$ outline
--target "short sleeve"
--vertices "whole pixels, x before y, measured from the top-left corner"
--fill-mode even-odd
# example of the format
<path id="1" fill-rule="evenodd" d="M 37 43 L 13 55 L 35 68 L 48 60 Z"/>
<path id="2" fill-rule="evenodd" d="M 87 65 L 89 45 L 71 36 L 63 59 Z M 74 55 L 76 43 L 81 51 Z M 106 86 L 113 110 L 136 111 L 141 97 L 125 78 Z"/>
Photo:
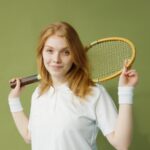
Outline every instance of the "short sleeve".
<path id="1" fill-rule="evenodd" d="M 100 95 L 96 105 L 96 112 L 97 124 L 100 129 L 104 135 L 106 135 L 114 131 L 115 125 L 116 125 L 117 115 L 117 110 L 115 105 L 112 99 L 106 90 L 103 86 L 99 85 Z"/>

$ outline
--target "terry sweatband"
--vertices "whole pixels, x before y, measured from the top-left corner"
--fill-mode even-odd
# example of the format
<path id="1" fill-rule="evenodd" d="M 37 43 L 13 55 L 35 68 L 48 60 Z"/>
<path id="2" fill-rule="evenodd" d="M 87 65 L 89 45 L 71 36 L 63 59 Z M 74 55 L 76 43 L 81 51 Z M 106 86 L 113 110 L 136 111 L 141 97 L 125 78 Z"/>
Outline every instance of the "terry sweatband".
<path id="1" fill-rule="evenodd" d="M 118 94 L 119 100 L 119 104 L 133 104 L 133 93 L 134 87 L 130 86 L 121 86 L 119 87 L 118 88 Z"/>
<path id="2" fill-rule="evenodd" d="M 19 112 L 23 110 L 23 108 L 21 104 L 20 99 L 19 97 L 15 98 L 9 98 L 8 103 L 9 103 L 10 111 L 13 112 Z"/>

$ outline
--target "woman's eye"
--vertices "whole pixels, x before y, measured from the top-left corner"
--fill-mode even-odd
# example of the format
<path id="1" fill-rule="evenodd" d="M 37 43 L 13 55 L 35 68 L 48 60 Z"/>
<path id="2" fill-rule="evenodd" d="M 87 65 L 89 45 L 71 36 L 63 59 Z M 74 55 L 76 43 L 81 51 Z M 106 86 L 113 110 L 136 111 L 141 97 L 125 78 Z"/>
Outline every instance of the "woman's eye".
<path id="1" fill-rule="evenodd" d="M 64 50 L 64 54 L 67 56 L 70 55 L 70 51 L 66 50 L 65 52 Z"/>
<path id="2" fill-rule="evenodd" d="M 52 53 L 54 51 L 50 49 L 45 50 L 49 53 Z"/>

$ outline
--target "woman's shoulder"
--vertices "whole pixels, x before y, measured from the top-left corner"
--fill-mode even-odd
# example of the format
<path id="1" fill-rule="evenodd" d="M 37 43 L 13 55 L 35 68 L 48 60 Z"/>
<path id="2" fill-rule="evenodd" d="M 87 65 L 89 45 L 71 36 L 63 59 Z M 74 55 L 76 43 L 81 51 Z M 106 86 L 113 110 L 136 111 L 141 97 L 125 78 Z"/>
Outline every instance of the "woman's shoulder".
<path id="1" fill-rule="evenodd" d="M 32 100 L 37 99 L 40 95 L 40 87 L 38 85 L 34 90 L 32 94 Z"/>
<path id="2" fill-rule="evenodd" d="M 92 91 L 95 93 L 100 93 L 104 91 L 105 89 L 105 88 L 102 84 L 96 83 L 95 86 L 92 86 Z"/>
<path id="3" fill-rule="evenodd" d="M 105 88 L 104 87 L 104 86 L 98 83 L 94 84 L 96 85 L 91 86 L 91 91 L 89 95 L 88 94 L 88 99 L 92 99 L 92 101 L 95 100 L 99 99 L 99 98 L 103 92 Z"/>

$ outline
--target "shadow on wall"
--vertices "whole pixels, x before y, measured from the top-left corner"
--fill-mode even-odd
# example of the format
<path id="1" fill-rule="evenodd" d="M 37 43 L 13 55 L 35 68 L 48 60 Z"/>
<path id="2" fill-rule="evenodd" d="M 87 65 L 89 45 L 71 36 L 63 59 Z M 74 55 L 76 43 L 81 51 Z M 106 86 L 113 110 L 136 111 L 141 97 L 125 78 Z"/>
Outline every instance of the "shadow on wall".
<path id="1" fill-rule="evenodd" d="M 133 140 L 131 146 L 129 150 L 150 150 L 150 139 L 148 134 L 144 134 L 139 132 L 138 129 L 137 123 L 134 119 L 134 129 Z M 98 136 L 97 144 L 98 148 L 98 150 L 102 149 L 107 150 L 115 150 L 108 142 L 100 133 Z"/>
<path id="2" fill-rule="evenodd" d="M 140 128 L 138 128 L 138 124 L 135 118 L 134 121 L 134 131 L 133 138 L 133 142 L 131 146 L 130 150 L 150 150 L 150 138 L 148 134 L 146 134 L 140 133 L 138 129 Z"/>

